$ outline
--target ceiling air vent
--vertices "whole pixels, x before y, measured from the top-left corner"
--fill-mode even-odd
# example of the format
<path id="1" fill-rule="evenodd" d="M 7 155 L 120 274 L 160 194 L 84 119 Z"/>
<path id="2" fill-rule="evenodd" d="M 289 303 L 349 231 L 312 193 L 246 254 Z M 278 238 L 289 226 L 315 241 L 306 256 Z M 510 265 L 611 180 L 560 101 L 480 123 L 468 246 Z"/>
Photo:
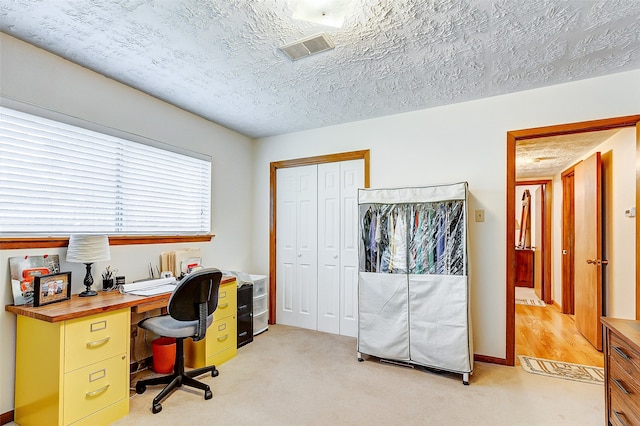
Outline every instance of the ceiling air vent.
<path id="1" fill-rule="evenodd" d="M 281 47 L 279 48 L 293 61 L 321 52 L 332 49 L 335 47 L 330 38 L 325 33 L 321 33 L 294 42 Z"/>

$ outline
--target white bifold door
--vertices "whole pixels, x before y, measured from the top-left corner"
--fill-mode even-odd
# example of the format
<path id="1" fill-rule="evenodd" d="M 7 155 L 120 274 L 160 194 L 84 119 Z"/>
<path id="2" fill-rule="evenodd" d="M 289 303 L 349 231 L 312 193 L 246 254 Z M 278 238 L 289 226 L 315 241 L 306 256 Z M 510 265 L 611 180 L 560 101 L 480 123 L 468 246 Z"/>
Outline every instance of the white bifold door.
<path id="1" fill-rule="evenodd" d="M 357 335 L 358 235 L 358 220 L 357 189 L 364 187 L 364 160 L 359 160 L 277 169 L 276 277 L 277 323 L 351 336 Z"/>

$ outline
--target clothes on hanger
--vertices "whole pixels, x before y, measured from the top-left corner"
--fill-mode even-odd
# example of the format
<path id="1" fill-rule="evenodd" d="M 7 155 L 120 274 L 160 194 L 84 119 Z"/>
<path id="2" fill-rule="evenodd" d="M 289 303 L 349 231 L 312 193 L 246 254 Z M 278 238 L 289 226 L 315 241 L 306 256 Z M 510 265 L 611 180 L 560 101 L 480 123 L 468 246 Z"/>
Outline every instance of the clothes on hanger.
<path id="1" fill-rule="evenodd" d="M 363 266 L 362 270 L 368 272 L 458 275 L 462 275 L 464 267 L 464 210 L 462 201 L 409 204 L 382 204 L 360 205 L 367 210 L 361 215 L 361 234 L 364 247 Z"/>

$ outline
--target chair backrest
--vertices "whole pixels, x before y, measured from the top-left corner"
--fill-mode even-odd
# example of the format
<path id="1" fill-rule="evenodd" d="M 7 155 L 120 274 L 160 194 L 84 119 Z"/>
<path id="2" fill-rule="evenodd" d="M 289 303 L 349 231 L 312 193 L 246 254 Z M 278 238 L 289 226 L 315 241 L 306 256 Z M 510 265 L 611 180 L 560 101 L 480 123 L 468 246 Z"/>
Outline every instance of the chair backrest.
<path id="1" fill-rule="evenodd" d="M 199 340 L 203 338 L 206 331 L 207 323 L 207 317 L 212 315 L 217 308 L 218 302 L 218 297 L 222 274 L 218 269 L 212 268 L 190 273 L 178 283 L 169 300 L 167 309 L 170 316 L 175 319 L 181 321 L 189 321 L 198 320 L 199 324 L 194 340 Z"/>

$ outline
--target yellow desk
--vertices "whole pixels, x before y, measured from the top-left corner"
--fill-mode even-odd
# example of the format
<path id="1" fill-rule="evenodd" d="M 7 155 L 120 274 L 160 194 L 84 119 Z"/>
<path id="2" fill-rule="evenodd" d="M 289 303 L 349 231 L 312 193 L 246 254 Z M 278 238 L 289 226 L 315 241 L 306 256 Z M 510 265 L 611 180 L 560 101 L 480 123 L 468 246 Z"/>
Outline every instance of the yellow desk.
<path id="1" fill-rule="evenodd" d="M 131 312 L 144 312 L 166 306 L 170 295 L 166 294 L 146 297 L 121 294 L 117 292 L 99 292 L 98 296 L 83 298 L 74 295 L 70 300 L 39 307 L 7 305 L 4 310 L 17 314 L 16 352 L 15 421 L 22 426 L 37 425 L 106 425 L 129 413 L 129 364 L 131 321 Z M 223 304 L 235 303 L 236 286 L 234 277 L 223 277 L 220 293 L 227 297 Z M 224 346 L 224 360 L 229 359 L 236 354 L 234 343 L 233 350 Z M 230 316 L 223 310 L 219 315 Z M 221 357 L 214 357 L 219 364 Z M 235 333 L 230 340 L 236 341 Z M 217 334 L 212 338 L 217 340 Z"/>

